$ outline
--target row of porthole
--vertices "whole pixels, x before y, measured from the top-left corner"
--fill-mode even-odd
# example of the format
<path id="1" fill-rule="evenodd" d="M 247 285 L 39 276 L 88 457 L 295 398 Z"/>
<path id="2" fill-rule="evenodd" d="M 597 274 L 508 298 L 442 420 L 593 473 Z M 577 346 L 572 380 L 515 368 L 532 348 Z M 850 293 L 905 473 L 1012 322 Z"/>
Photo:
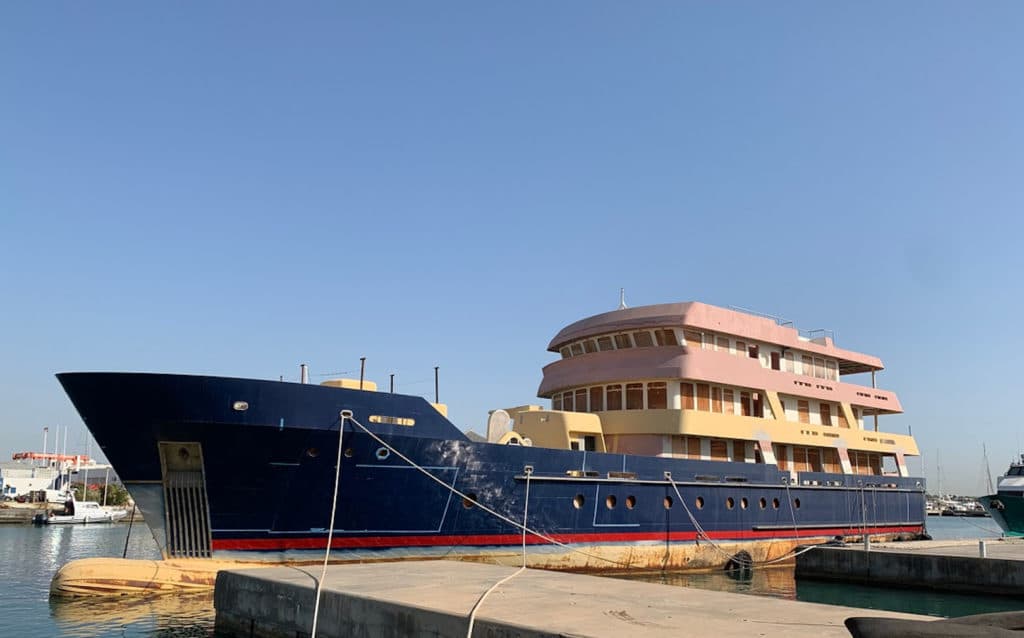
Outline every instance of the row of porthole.
<path id="1" fill-rule="evenodd" d="M 467 509 L 472 508 L 476 501 L 476 493 L 468 493 L 462 500 L 463 507 Z M 617 505 L 618 498 L 612 494 L 605 497 L 605 505 L 607 509 L 614 509 Z M 584 495 L 578 493 L 573 499 L 573 507 L 580 510 L 586 502 Z M 636 496 L 628 495 L 625 501 L 626 509 L 634 509 L 637 502 Z M 669 509 L 673 507 L 674 501 L 671 496 L 665 496 L 663 500 L 664 509 Z M 695 500 L 694 504 L 697 509 L 703 509 L 705 505 L 705 498 L 698 496 Z M 727 509 L 734 509 L 737 501 L 732 497 L 727 497 L 726 502 Z M 745 496 L 738 501 L 741 509 L 748 509 L 748 500 Z M 767 499 L 761 497 L 758 503 L 761 510 L 767 509 L 768 504 Z M 772 509 L 777 509 L 781 506 L 778 498 L 773 498 L 771 502 Z M 796 497 L 793 501 L 793 507 L 798 510 L 801 506 L 800 499 Z"/>
<path id="2" fill-rule="evenodd" d="M 577 494 L 573 500 L 573 508 L 578 509 L 583 508 L 586 498 L 581 494 Z M 614 509 L 617 505 L 617 497 L 609 494 L 605 499 L 605 505 L 607 509 Z M 631 495 L 626 498 L 626 509 L 633 509 L 636 505 L 636 497 Z M 674 502 L 671 496 L 664 496 L 663 505 L 665 509 L 671 509 Z M 705 498 L 698 496 L 695 500 L 694 504 L 697 509 L 703 509 L 705 505 Z M 727 497 L 726 502 L 727 509 L 734 509 L 737 501 L 732 497 Z M 747 497 L 742 497 L 739 502 L 741 509 L 747 509 L 749 504 Z M 767 509 L 768 501 L 762 497 L 758 503 L 761 510 Z M 772 508 L 777 509 L 781 506 L 778 498 L 773 498 L 771 502 Z M 801 507 L 800 498 L 793 500 L 793 505 L 796 510 Z"/>

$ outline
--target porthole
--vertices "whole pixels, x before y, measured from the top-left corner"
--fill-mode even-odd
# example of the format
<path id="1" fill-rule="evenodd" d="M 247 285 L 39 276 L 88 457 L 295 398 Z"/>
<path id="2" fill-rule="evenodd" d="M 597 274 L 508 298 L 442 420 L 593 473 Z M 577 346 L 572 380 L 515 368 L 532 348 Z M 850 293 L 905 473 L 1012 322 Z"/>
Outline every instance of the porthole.
<path id="1" fill-rule="evenodd" d="M 695 506 L 699 509 L 703 509 L 704 505 L 704 501 L 703 497 L 698 496 L 695 501 Z"/>
<path id="2" fill-rule="evenodd" d="M 663 502 L 664 508 L 667 509 L 671 509 L 671 508 L 673 504 L 673 500 L 671 496 L 665 496 Z"/>
<path id="3" fill-rule="evenodd" d="M 636 504 L 636 500 L 635 496 L 631 495 L 627 497 L 626 502 L 626 506 L 629 510 L 634 508 Z"/>
<path id="4" fill-rule="evenodd" d="M 381 447 L 376 450 L 375 456 L 379 460 L 386 460 L 390 455 L 390 451 L 385 447 Z"/>
<path id="5" fill-rule="evenodd" d="M 573 507 L 576 509 L 581 509 L 585 502 L 585 497 L 581 494 L 577 494 L 573 500 Z"/>
<path id="6" fill-rule="evenodd" d="M 606 507 L 609 509 L 614 509 L 616 505 L 617 501 L 616 497 L 613 495 L 608 495 L 605 500 Z"/>
<path id="7" fill-rule="evenodd" d="M 178 452 L 178 455 L 182 461 L 188 460 L 190 454 L 187 448 L 181 447 Z"/>
<path id="8" fill-rule="evenodd" d="M 774 498 L 773 497 L 772 502 L 773 509 L 778 509 L 780 505 L 779 499 L 778 498 Z"/>
<path id="9" fill-rule="evenodd" d="M 343 453 L 345 458 L 352 458 L 354 454 L 354 450 L 351 448 L 346 448 Z"/>
<path id="10" fill-rule="evenodd" d="M 801 499 L 798 498 L 794 499 L 794 507 L 797 509 L 799 509 L 801 505 L 800 500 Z"/>
<path id="11" fill-rule="evenodd" d="M 316 447 L 313 447 L 309 448 L 305 451 L 306 455 L 310 457 L 311 458 L 317 458 L 319 455 L 319 451 Z"/>
<path id="12" fill-rule="evenodd" d="M 767 500 L 763 497 L 759 499 L 759 506 L 761 510 L 766 509 L 767 505 Z"/>
<path id="13" fill-rule="evenodd" d="M 462 505 L 465 509 L 469 509 L 473 507 L 477 498 L 477 494 L 470 492 L 462 499 Z"/>
<path id="14" fill-rule="evenodd" d="M 734 508 L 735 504 L 734 500 L 731 496 L 726 499 L 726 503 L 727 509 L 731 510 Z"/>
<path id="15" fill-rule="evenodd" d="M 744 498 L 741 498 L 740 503 L 741 509 L 745 509 L 744 510 L 748 508 L 748 500 L 746 497 L 742 497 Z"/>

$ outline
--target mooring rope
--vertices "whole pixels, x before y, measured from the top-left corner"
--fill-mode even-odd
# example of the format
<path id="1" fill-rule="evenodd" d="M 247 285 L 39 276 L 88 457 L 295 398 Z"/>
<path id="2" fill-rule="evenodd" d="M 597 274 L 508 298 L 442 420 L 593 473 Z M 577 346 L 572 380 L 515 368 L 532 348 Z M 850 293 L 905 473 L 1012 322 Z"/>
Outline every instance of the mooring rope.
<path id="1" fill-rule="evenodd" d="M 515 572 L 496 582 L 482 594 L 473 607 L 469 615 L 469 621 L 467 634 L 467 638 L 472 638 L 474 624 L 477 611 L 489 594 L 500 586 L 522 573 L 527 568 L 526 549 L 526 533 L 528 505 L 529 501 L 530 478 L 532 474 L 532 467 L 528 467 L 525 472 L 526 478 L 526 491 L 524 507 L 522 538 L 522 566 Z"/>
<path id="2" fill-rule="evenodd" d="M 336 463 L 336 471 L 332 504 L 325 554 L 320 577 L 317 582 L 311 632 L 310 637 L 316 638 L 318 623 L 318 616 L 321 594 L 329 559 L 335 523 L 336 509 L 340 480 L 345 419 L 352 419 L 352 411 L 343 409 L 339 415 L 339 426 L 338 447 Z"/>

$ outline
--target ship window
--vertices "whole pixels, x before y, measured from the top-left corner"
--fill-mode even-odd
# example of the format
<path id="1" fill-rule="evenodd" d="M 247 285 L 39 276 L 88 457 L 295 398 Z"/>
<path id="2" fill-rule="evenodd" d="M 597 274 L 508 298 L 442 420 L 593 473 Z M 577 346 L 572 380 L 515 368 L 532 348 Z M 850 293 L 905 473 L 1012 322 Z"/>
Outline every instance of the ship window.
<path id="1" fill-rule="evenodd" d="M 650 347 L 654 345 L 650 331 L 638 331 L 633 333 L 633 337 L 636 347 Z"/>
<path id="2" fill-rule="evenodd" d="M 824 359 L 818 358 L 814 358 L 815 373 L 815 377 L 820 378 L 825 378 L 826 376 L 825 362 Z"/>
<path id="3" fill-rule="evenodd" d="M 635 496 L 631 495 L 627 497 L 626 502 L 626 507 L 629 509 L 634 509 L 634 508 L 636 504 L 636 500 Z"/>
<path id="4" fill-rule="evenodd" d="M 734 391 L 731 389 L 723 389 L 723 406 L 725 414 L 735 414 L 734 397 Z"/>
<path id="5" fill-rule="evenodd" d="M 474 493 L 470 492 L 462 499 L 462 505 L 465 509 L 469 509 L 473 507 L 478 496 Z"/>
<path id="6" fill-rule="evenodd" d="M 717 344 L 717 349 L 720 351 L 729 352 L 730 348 L 730 339 L 726 337 L 720 337 L 722 336 L 716 338 Z"/>
<path id="7" fill-rule="evenodd" d="M 597 451 L 596 444 L 596 436 L 592 435 L 585 435 L 583 439 L 584 443 L 584 450 L 589 451 Z"/>
<path id="8" fill-rule="evenodd" d="M 794 355 L 791 351 L 786 351 L 783 356 L 785 363 L 785 371 L 792 373 L 794 372 Z"/>
<path id="9" fill-rule="evenodd" d="M 766 509 L 767 503 L 766 499 L 763 497 L 759 499 L 759 506 L 761 510 Z"/>
<path id="10" fill-rule="evenodd" d="M 673 329 L 669 328 L 659 329 L 655 331 L 655 337 L 658 346 L 675 346 L 679 344 Z"/>
<path id="11" fill-rule="evenodd" d="M 575 401 L 576 411 L 580 412 L 584 412 L 588 411 L 587 401 L 588 391 L 586 388 L 575 390 Z"/>
<path id="12" fill-rule="evenodd" d="M 831 418 L 831 406 L 827 403 L 822 402 L 820 405 L 820 413 L 821 421 L 822 425 L 826 425 L 829 426 L 833 425 Z"/>
<path id="13" fill-rule="evenodd" d="M 697 403 L 697 409 L 701 411 L 709 411 L 709 397 L 710 389 L 708 384 L 697 383 L 696 385 Z"/>
<path id="14" fill-rule="evenodd" d="M 748 356 L 751 358 L 759 358 L 759 345 L 753 344 L 748 346 Z"/>
<path id="15" fill-rule="evenodd" d="M 643 403 L 643 383 L 630 383 L 626 385 L 626 410 L 641 410 L 644 408 Z"/>
<path id="16" fill-rule="evenodd" d="M 613 410 L 622 410 L 622 386 L 617 384 L 606 386 L 606 396 L 607 404 L 606 409 L 610 411 Z"/>
<path id="17" fill-rule="evenodd" d="M 780 370 L 780 352 L 770 352 L 770 366 L 772 370 Z"/>
<path id="18" fill-rule="evenodd" d="M 830 360 L 826 362 L 826 367 L 827 373 L 826 378 L 833 380 L 838 380 L 837 366 L 836 362 Z"/>
<path id="19" fill-rule="evenodd" d="M 667 387 L 665 382 L 652 382 L 648 384 L 648 409 L 667 409 Z"/>
<path id="20" fill-rule="evenodd" d="M 737 340 L 735 343 L 735 349 L 736 355 L 741 356 L 745 356 L 747 352 L 747 347 L 744 341 Z"/>
<path id="21" fill-rule="evenodd" d="M 809 402 L 806 400 L 798 400 L 797 403 L 798 415 L 798 419 L 800 423 L 810 424 L 809 415 Z"/>
<path id="22" fill-rule="evenodd" d="M 721 392 L 721 388 L 716 386 L 711 388 L 712 411 L 718 413 L 722 412 Z"/>
<path id="23" fill-rule="evenodd" d="M 696 347 L 700 347 L 702 343 L 701 333 L 697 331 L 691 330 L 684 330 L 683 332 L 686 343 L 688 345 Z"/>
<path id="24" fill-rule="evenodd" d="M 591 412 L 599 412 L 604 410 L 604 403 L 603 388 L 600 386 L 596 386 L 589 389 L 590 395 L 589 400 Z"/>
<path id="25" fill-rule="evenodd" d="M 597 351 L 596 342 L 592 339 L 588 339 L 583 342 L 583 346 L 586 353 L 593 353 Z"/>
<path id="26" fill-rule="evenodd" d="M 673 500 L 671 496 L 665 496 L 663 500 L 663 504 L 665 509 L 671 509 L 671 508 L 673 504 Z"/>
<path id="27" fill-rule="evenodd" d="M 630 340 L 630 336 L 627 334 L 618 334 L 614 336 L 616 349 L 627 349 L 632 347 L 632 344 Z"/>
<path id="28" fill-rule="evenodd" d="M 561 394 L 557 394 L 552 397 L 552 410 L 562 410 L 562 401 Z"/>
<path id="29" fill-rule="evenodd" d="M 609 336 L 602 336 L 597 339 L 597 343 L 599 351 L 609 351 L 614 349 L 611 337 Z"/>
<path id="30" fill-rule="evenodd" d="M 585 502 L 585 497 L 581 494 L 577 494 L 573 500 L 573 507 L 576 509 L 581 509 Z"/>
<path id="31" fill-rule="evenodd" d="M 374 423 L 407 426 L 411 427 L 415 425 L 415 420 L 411 418 L 403 417 L 390 416 L 374 415 L 370 415 L 369 422 Z"/>
<path id="32" fill-rule="evenodd" d="M 795 498 L 797 499 L 794 499 L 794 506 L 797 510 L 798 509 L 801 507 L 801 503 L 799 498 Z"/>
<path id="33" fill-rule="evenodd" d="M 354 450 L 351 448 L 346 448 L 344 451 L 344 456 L 347 458 L 352 458 L 354 454 Z"/>
<path id="34" fill-rule="evenodd" d="M 582 344 L 577 342 L 570 345 L 572 356 L 578 356 L 583 354 L 583 349 Z"/>
<path id="35" fill-rule="evenodd" d="M 563 395 L 563 410 L 571 412 L 575 411 L 574 402 L 574 396 L 572 392 L 564 392 Z"/>
<path id="36" fill-rule="evenodd" d="M 617 501 L 616 497 L 613 495 L 608 495 L 605 500 L 605 504 L 607 509 L 614 509 L 616 505 Z"/>
<path id="37" fill-rule="evenodd" d="M 741 509 L 747 509 L 748 507 L 748 501 L 746 497 L 742 497 L 744 498 L 741 498 L 740 503 Z"/>
<path id="38" fill-rule="evenodd" d="M 579 451 L 580 447 L 580 444 L 578 440 L 574 440 L 570 441 L 570 449 L 574 451 Z"/>
<path id="39" fill-rule="evenodd" d="M 726 503 L 727 509 L 731 510 L 734 508 L 735 504 L 734 500 L 731 496 L 726 499 Z"/>
<path id="40" fill-rule="evenodd" d="M 562 358 L 569 358 L 571 355 L 570 348 L 568 346 L 560 348 L 560 352 Z"/>
<path id="41" fill-rule="evenodd" d="M 772 502 L 773 509 L 778 509 L 780 505 L 779 499 L 778 498 L 774 498 L 773 497 Z"/>
<path id="42" fill-rule="evenodd" d="M 801 374 L 805 376 L 814 376 L 813 365 L 812 357 L 804 355 L 801 358 L 802 367 L 801 365 Z"/>
<path id="43" fill-rule="evenodd" d="M 694 387 L 692 382 L 681 382 L 680 387 L 682 402 L 682 409 L 689 409 L 691 410 L 695 408 L 694 397 Z"/>
<path id="44" fill-rule="evenodd" d="M 749 392 L 741 392 L 740 394 L 741 414 L 744 416 L 752 416 L 752 407 L 751 400 Z"/>
<path id="45" fill-rule="evenodd" d="M 703 509 L 704 505 L 704 501 L 703 497 L 698 496 L 695 501 L 695 505 L 697 509 Z"/>

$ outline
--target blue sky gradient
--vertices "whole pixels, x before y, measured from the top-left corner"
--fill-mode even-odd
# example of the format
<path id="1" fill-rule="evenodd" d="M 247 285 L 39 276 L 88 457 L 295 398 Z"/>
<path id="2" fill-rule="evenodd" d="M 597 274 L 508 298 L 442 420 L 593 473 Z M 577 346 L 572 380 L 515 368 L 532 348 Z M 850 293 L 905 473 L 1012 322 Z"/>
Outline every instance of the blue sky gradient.
<path id="1" fill-rule="evenodd" d="M 1024 107 L 1023 5 L 1017 2 L 664 2 L 590 2 L 5 3 L 0 10 L 0 456 L 41 447 L 42 427 L 72 426 L 69 443 L 82 450 L 85 430 L 53 374 L 73 370 L 136 370 L 295 379 L 306 361 L 316 382 L 337 371 L 358 375 L 359 356 L 367 356 L 367 377 L 385 387 L 392 372 L 399 391 L 431 396 L 435 364 L 441 368 L 441 399 L 460 428 L 483 430 L 488 409 L 534 401 L 547 342 L 566 323 L 616 307 L 621 286 L 630 305 L 689 300 L 746 307 L 787 317 L 803 328 L 832 328 L 839 346 L 880 356 L 887 367 L 878 384 L 898 392 L 907 413 L 880 420 L 885 430 L 914 433 L 925 454 L 925 472 L 934 485 L 940 463 L 944 490 L 983 493 L 982 444 L 997 475 L 1021 446 L 1013 350 L 1021 316 Z"/>

